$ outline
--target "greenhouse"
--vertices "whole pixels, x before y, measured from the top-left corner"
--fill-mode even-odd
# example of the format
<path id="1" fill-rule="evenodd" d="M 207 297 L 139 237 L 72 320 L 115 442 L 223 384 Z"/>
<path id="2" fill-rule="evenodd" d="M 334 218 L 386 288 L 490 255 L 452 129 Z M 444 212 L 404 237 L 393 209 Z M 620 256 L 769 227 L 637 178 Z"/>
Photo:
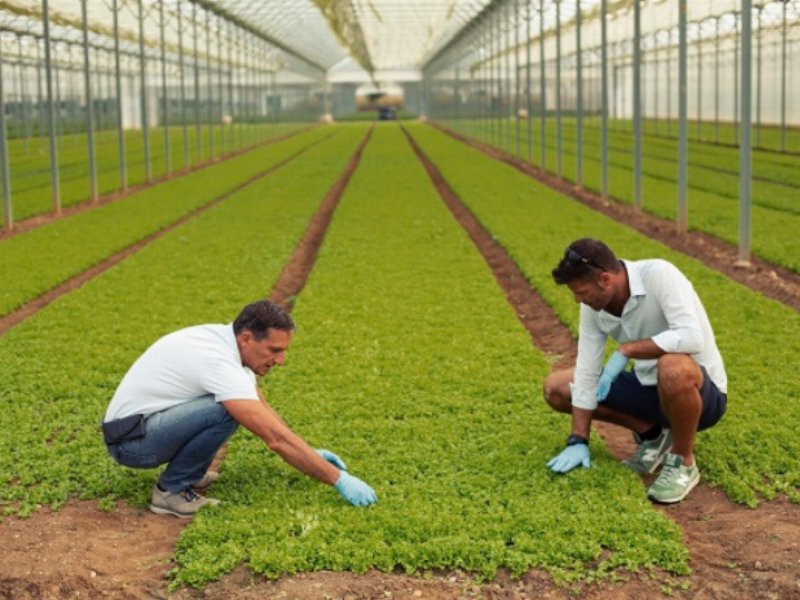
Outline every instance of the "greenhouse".
<path id="1" fill-rule="evenodd" d="M 794 432 L 800 412 L 800 54 L 800 0 L 0 0 L 0 176 L 4 219 L 0 235 L 0 511 L 0 598 L 443 599 L 492 598 L 800 598 L 800 445 Z"/>

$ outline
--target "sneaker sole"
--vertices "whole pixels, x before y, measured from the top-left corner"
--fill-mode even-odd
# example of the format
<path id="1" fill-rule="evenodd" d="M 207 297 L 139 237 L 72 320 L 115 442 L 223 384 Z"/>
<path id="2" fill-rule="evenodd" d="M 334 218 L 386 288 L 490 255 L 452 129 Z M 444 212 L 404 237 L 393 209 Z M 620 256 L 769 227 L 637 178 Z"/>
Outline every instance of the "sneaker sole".
<path id="1" fill-rule="evenodd" d="M 677 497 L 672 497 L 664 499 L 662 498 L 657 498 L 650 494 L 647 495 L 649 499 L 660 504 L 672 504 L 677 503 L 683 500 L 696 486 L 700 481 L 699 475 L 696 479 L 691 482 L 683 493 L 683 494 Z"/>
<path id="2" fill-rule="evenodd" d="M 637 467 L 633 462 L 623 461 L 624 465 L 633 471 L 641 475 L 647 475 L 654 474 L 663 463 L 664 456 L 661 460 L 654 464 L 649 470 Z"/>
<path id="3" fill-rule="evenodd" d="M 156 514 L 163 515 L 169 515 L 184 519 L 189 519 L 193 517 L 196 513 L 181 513 L 174 510 L 162 507 L 156 506 L 151 504 L 149 507 L 150 511 Z"/>

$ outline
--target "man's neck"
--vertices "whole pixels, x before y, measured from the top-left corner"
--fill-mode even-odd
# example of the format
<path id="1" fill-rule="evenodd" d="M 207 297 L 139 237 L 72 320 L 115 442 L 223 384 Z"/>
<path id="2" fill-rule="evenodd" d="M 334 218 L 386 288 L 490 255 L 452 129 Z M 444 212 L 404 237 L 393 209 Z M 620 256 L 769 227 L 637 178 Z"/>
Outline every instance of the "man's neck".
<path id="1" fill-rule="evenodd" d="M 618 276 L 618 280 L 615 284 L 615 292 L 611 301 L 605 310 L 611 314 L 620 317 L 625 305 L 630 297 L 630 288 L 627 270 L 623 262 L 622 264 L 623 269 Z"/>

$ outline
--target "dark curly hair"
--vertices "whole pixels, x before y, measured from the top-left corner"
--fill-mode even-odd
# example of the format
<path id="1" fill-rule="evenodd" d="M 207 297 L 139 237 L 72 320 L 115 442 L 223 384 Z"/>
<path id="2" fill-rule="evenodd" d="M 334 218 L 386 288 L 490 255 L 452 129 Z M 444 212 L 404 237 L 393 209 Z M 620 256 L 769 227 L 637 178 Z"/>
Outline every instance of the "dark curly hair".
<path id="1" fill-rule="evenodd" d="M 279 305 L 267 300 L 260 300 L 247 305 L 242 310 L 233 323 L 234 334 L 238 335 L 245 330 L 252 332 L 254 338 L 258 341 L 268 337 L 270 329 L 277 329 L 285 331 L 294 331 L 295 325 L 289 313 Z"/>
<path id="2" fill-rule="evenodd" d="M 619 272 L 622 266 L 619 260 L 608 246 L 600 240 L 589 238 L 582 238 L 572 242 L 566 249 L 562 258 L 557 266 L 552 271 L 552 275 L 556 283 L 560 285 L 567 284 L 572 281 L 595 276 L 599 273 L 604 272 L 614 273 Z"/>

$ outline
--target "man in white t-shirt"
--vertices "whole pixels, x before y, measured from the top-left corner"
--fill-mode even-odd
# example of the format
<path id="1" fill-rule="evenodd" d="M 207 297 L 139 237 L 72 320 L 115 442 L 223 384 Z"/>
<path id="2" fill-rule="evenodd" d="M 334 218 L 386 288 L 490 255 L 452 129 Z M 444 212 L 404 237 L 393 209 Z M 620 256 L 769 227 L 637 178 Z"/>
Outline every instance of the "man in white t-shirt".
<path id="1" fill-rule="evenodd" d="M 562 259 L 552 273 L 557 284 L 568 286 L 580 307 L 578 353 L 575 368 L 552 373 L 544 381 L 544 397 L 552 409 L 572 415 L 572 430 L 565 449 L 547 464 L 553 472 L 564 473 L 578 466 L 590 467 L 588 443 L 591 421 L 597 418 L 632 430 L 637 452 L 623 463 L 639 473 L 650 474 L 662 467 L 660 474 L 648 491 L 649 498 L 662 503 L 680 502 L 696 485 L 700 478 L 693 452 L 696 433 L 716 424 L 725 413 L 727 402 L 727 376 L 707 314 L 691 283 L 675 266 L 664 260 L 622 261 L 601 241 L 583 237 L 569 245 Z M 603 360 L 608 336 L 620 344 L 603 367 Z M 624 371 L 631 358 L 634 364 L 633 371 Z"/>
<path id="2" fill-rule="evenodd" d="M 119 463 L 132 468 L 150 468 L 167 463 L 166 468 L 153 488 L 150 507 L 154 513 L 190 518 L 204 505 L 215 505 L 220 502 L 197 493 L 218 478 L 216 473 L 208 470 L 217 451 L 241 424 L 258 436 L 288 463 L 300 471 L 334 487 L 351 505 L 368 506 L 378 500 L 371 487 L 349 474 L 343 461 L 331 451 L 313 449 L 289 427 L 266 401 L 256 383 L 256 376 L 266 375 L 274 365 L 283 365 L 295 326 L 289 314 L 278 305 L 268 301 L 258 301 L 245 307 L 233 323 L 226 325 L 201 325 L 180 330 L 160 338 L 133 364 L 118 387 L 107 410 L 103 424 L 104 437 L 109 453 Z"/>

